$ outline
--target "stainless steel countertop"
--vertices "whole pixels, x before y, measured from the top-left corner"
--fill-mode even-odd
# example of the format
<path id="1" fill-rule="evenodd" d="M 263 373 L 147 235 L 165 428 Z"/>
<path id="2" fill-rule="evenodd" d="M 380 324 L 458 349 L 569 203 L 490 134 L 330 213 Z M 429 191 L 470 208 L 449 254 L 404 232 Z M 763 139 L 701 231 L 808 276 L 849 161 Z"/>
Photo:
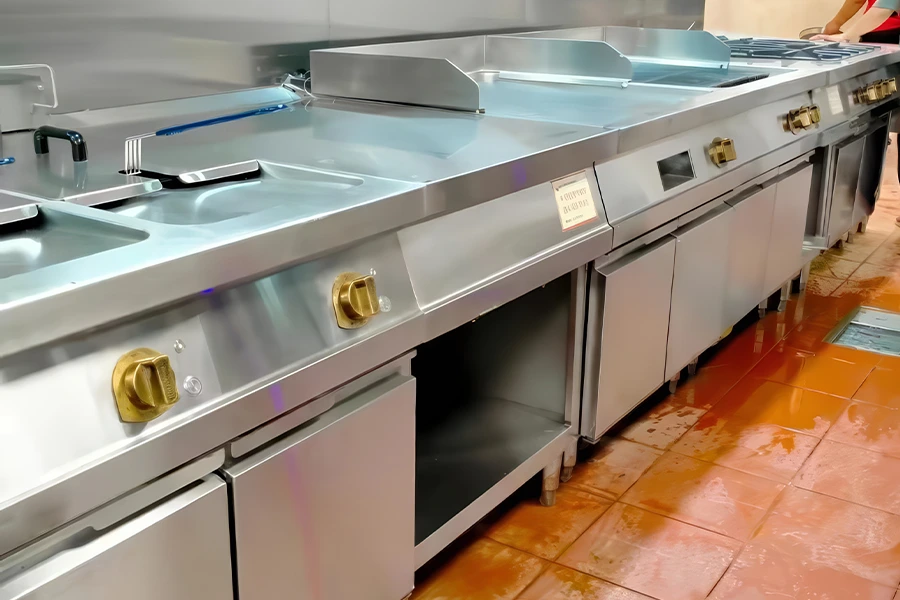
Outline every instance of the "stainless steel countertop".
<path id="1" fill-rule="evenodd" d="M 74 166 L 67 148 L 53 144 L 50 156 L 35 157 L 29 133 L 4 136 L 6 153 L 16 156 L 16 164 L 0 167 L 0 190 L 40 200 L 77 199 L 123 187 L 144 198 L 109 212 L 67 203 L 42 204 L 40 211 L 87 227 L 119 228 L 129 243 L 4 278 L 0 290 L 0 356 L 133 315 L 216 287 L 227 286 L 307 260 L 337 247 L 551 181 L 657 141 L 771 102 L 825 86 L 830 81 L 900 61 L 897 47 L 887 47 L 840 64 L 763 61 L 732 62 L 732 66 L 753 65 L 773 70 L 769 78 L 733 88 L 712 89 L 632 84 L 626 88 L 484 80 L 485 115 L 325 98 L 300 98 L 280 87 L 189 100 L 54 116 L 51 124 L 79 129 L 89 142 L 90 161 Z M 145 139 L 143 169 L 177 175 L 253 159 L 264 165 L 264 176 L 257 182 L 196 190 L 162 191 L 158 180 L 120 175 L 125 138 L 248 106 L 290 99 L 290 110 L 170 136 Z M 220 195 L 216 202 L 243 194 L 247 202 L 266 196 L 265 209 L 243 207 L 232 199 L 227 217 L 199 206 L 211 193 Z M 46 314 L 61 315 L 51 328 L 30 326 Z M 275 169 L 297 176 L 279 179 L 271 175 Z"/>
<path id="2" fill-rule="evenodd" d="M 72 202 L 41 202 L 42 229 L 0 237 L 15 254 L 0 286 L 0 357 L 220 287 L 261 276 L 383 232 L 501 197 L 566 175 L 615 155 L 615 135 L 597 128 L 326 100 L 293 103 L 292 110 L 170 137 L 151 138 L 144 146 L 144 168 L 165 173 L 181 173 L 253 158 L 261 162 L 264 175 L 258 180 L 187 190 L 160 190 L 157 180 L 120 176 L 124 138 L 173 124 L 170 116 L 116 121 L 116 111 L 91 117 L 96 124 L 78 128 L 88 141 L 91 160 L 74 168 L 65 145 L 52 146 L 50 155 L 34 156 L 29 133 L 4 136 L 5 147 L 18 161 L 0 171 L 0 187 L 34 199 L 73 198 L 83 202 L 85 193 L 101 194 L 105 186 L 136 185 L 144 195 L 113 210 L 84 207 Z M 58 232 L 84 232 L 68 239 L 86 244 L 66 256 L 31 260 L 21 252 L 37 254 L 50 247 L 58 221 L 64 221 Z M 33 327 L 46 314 L 59 315 L 51 327 Z M 55 119 L 56 125 L 74 126 L 77 116 Z M 215 195 L 215 209 L 200 206 Z M 241 143 L 224 143 L 239 136 Z M 121 242 L 105 244 L 107 237 Z"/>

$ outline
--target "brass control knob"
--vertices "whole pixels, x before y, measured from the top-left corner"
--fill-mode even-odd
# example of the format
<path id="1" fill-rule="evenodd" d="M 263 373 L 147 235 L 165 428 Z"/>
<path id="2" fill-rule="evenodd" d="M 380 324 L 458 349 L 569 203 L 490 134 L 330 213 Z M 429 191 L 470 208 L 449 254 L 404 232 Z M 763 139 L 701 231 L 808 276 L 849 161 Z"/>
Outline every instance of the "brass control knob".
<path id="1" fill-rule="evenodd" d="M 796 135 L 801 131 L 815 127 L 821 120 L 821 111 L 816 104 L 811 106 L 804 106 L 798 109 L 790 110 L 786 116 L 783 123 L 784 130 L 792 133 Z"/>
<path id="2" fill-rule="evenodd" d="M 367 323 L 369 319 L 380 312 L 379 303 L 374 276 L 370 275 L 364 276 L 357 273 L 343 273 L 337 277 L 333 286 L 333 303 L 338 326 L 343 329 L 353 329 L 361 327 Z"/>
<path id="3" fill-rule="evenodd" d="M 151 421 L 165 412 L 178 401 L 179 397 L 175 374 L 167 356 L 148 348 L 139 348 L 121 356 L 114 369 L 112 379 L 113 390 L 121 420 L 125 422 L 140 423 Z"/>
<path id="4" fill-rule="evenodd" d="M 736 149 L 733 140 L 729 138 L 717 138 L 713 140 L 708 149 L 709 157 L 715 165 L 721 168 L 725 163 L 733 161 L 737 159 Z"/>
<path id="5" fill-rule="evenodd" d="M 891 96 L 897 92 L 897 87 L 896 78 L 891 78 L 877 81 L 857 89 L 854 93 L 855 100 L 859 104 L 873 104 Z"/>

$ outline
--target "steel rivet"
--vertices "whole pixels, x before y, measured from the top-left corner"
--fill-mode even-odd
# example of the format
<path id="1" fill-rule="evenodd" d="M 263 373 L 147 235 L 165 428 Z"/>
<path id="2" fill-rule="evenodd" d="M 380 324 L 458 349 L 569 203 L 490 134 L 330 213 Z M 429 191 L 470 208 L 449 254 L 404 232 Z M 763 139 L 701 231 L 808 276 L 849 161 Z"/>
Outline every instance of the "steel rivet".
<path id="1" fill-rule="evenodd" d="M 199 395 L 202 391 L 202 383 L 197 377 L 193 376 L 187 376 L 183 382 L 183 388 L 189 395 L 194 396 Z"/>
<path id="2" fill-rule="evenodd" d="M 183 341 L 180 339 L 176 339 L 174 343 L 174 349 L 176 353 L 180 353 L 185 349 L 185 345 Z"/>

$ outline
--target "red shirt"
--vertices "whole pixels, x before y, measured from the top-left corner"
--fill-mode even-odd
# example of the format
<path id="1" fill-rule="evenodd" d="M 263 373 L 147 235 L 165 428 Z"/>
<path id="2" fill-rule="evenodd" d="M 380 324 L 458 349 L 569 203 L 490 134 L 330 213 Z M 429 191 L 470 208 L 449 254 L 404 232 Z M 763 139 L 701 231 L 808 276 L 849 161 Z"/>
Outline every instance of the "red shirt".
<path id="1" fill-rule="evenodd" d="M 900 17 L 896 12 L 877 28 L 873 30 L 877 32 L 881 31 L 900 30 Z M 874 5 L 877 0 L 867 0 L 866 12 Z"/>

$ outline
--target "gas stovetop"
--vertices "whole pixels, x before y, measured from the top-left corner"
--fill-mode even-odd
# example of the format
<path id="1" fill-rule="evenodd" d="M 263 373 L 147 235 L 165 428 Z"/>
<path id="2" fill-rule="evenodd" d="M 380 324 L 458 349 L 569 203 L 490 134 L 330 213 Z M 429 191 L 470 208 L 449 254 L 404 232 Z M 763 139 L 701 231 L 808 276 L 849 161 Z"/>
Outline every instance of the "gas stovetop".
<path id="1" fill-rule="evenodd" d="M 732 57 L 740 58 L 773 59 L 825 62 L 841 61 L 874 51 L 876 47 L 864 45 L 856 45 L 822 42 L 812 42 L 803 40 L 746 38 L 738 39 L 722 39 L 730 48 Z"/>

